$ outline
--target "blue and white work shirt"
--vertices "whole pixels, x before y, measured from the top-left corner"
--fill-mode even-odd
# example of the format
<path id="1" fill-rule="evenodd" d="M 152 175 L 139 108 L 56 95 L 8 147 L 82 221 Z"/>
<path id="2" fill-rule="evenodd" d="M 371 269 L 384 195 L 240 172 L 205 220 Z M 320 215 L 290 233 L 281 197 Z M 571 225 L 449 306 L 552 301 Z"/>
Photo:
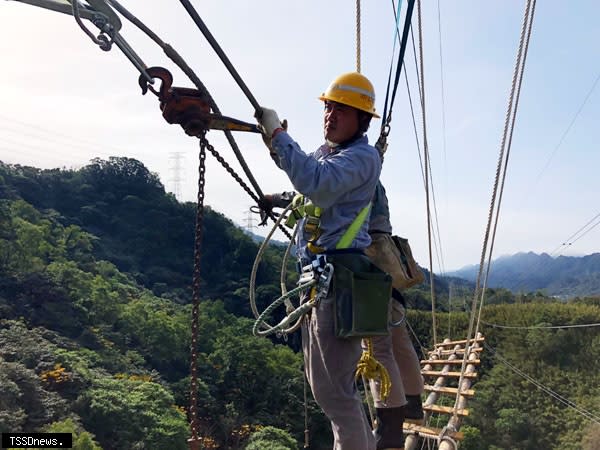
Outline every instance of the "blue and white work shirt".
<path id="1" fill-rule="evenodd" d="M 279 158 L 279 167 L 286 172 L 295 189 L 309 199 L 322 210 L 320 221 L 321 234 L 314 244 L 332 251 L 342 236 L 363 208 L 372 200 L 381 170 L 381 159 L 376 149 L 368 143 L 368 138 L 364 135 L 345 146 L 332 149 L 325 144 L 311 154 L 304 153 L 296 142 L 285 131 L 281 131 L 272 139 L 272 146 Z M 365 221 L 349 248 L 363 249 L 368 247 L 371 241 L 368 231 L 368 220 Z M 303 231 L 302 223 L 301 230 L 298 234 L 298 256 L 308 258 L 312 256 L 307 247 L 307 242 L 311 235 Z"/>

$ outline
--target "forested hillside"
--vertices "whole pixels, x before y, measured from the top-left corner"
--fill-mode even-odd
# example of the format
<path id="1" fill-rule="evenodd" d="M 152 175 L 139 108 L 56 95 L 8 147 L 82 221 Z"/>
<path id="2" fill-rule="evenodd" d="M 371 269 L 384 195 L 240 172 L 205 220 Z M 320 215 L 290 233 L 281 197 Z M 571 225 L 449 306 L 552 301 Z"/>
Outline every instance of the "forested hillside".
<path id="1" fill-rule="evenodd" d="M 554 258 L 545 253 L 539 254 L 528 252 L 498 258 L 492 262 L 489 277 L 488 285 L 492 287 L 500 287 L 508 289 L 515 293 L 524 292 L 542 291 L 547 295 L 558 296 L 562 298 L 590 295 L 600 295 L 600 253 L 578 257 L 568 256 L 559 256 Z M 472 281 L 476 279 L 479 266 L 468 266 L 457 271 L 451 272 L 451 275 Z"/>
<path id="2" fill-rule="evenodd" d="M 186 412 L 189 401 L 190 291 L 195 205 L 178 203 L 163 187 L 158 178 L 136 160 L 112 157 L 109 161 L 97 160 L 79 170 L 45 170 L 0 164 L 0 432 L 35 431 L 73 432 L 75 449 L 186 449 L 189 433 Z M 586 411 L 600 415 L 600 326 L 559 329 L 505 329 L 496 325 L 526 326 L 600 324 L 600 299 L 581 299 L 562 304 L 538 294 L 514 296 L 505 290 L 491 290 L 481 326 L 487 342 L 471 412 L 463 429 L 467 437 L 461 449 L 598 449 L 600 427 L 523 378 L 514 367 Z M 287 342 L 252 337 L 247 298 L 248 278 L 258 246 L 226 218 L 207 207 L 204 232 L 199 350 L 199 387 L 200 429 L 206 449 L 276 449 L 301 448 L 304 441 L 304 394 L 301 355 L 297 353 L 297 335 Z M 452 301 L 448 297 L 449 281 L 440 280 L 435 287 L 442 301 L 437 317 L 438 335 L 462 339 L 466 333 L 471 290 L 454 279 Z M 431 347 L 432 319 L 427 286 L 405 292 L 412 309 L 407 317 L 421 345 Z M 277 296 L 282 249 L 269 249 L 259 272 L 259 301 L 262 307 Z M 309 397 L 308 408 L 311 449 L 332 448 L 327 422 Z"/>

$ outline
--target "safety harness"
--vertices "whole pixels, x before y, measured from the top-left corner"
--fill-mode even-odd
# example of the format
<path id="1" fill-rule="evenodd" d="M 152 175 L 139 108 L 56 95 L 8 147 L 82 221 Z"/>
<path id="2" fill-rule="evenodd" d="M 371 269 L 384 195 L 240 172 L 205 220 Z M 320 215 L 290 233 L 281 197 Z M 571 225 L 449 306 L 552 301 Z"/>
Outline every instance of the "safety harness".
<path id="1" fill-rule="evenodd" d="M 342 265 L 336 264 L 335 252 L 348 250 L 369 215 L 371 203 L 363 207 L 337 243 L 334 252 L 327 254 L 326 249 L 316 244 L 322 232 L 321 227 L 321 217 L 323 210 L 301 194 L 297 194 L 293 199 L 290 208 L 290 213 L 285 224 L 290 227 L 298 226 L 298 220 L 304 218 L 302 225 L 304 232 L 309 235 L 307 247 L 316 256 L 306 264 L 299 263 L 298 268 L 300 275 L 297 288 L 287 294 L 285 298 L 292 294 L 306 289 L 310 289 L 309 299 L 296 310 L 291 312 L 280 324 L 286 324 L 296 319 L 318 305 L 319 301 L 328 296 L 335 272 L 334 265 L 344 272 L 344 276 L 340 273 L 338 280 L 343 278 L 354 292 L 356 282 L 352 271 Z M 372 338 L 368 336 L 361 336 L 366 340 L 366 346 L 357 364 L 355 379 L 379 379 L 381 387 L 381 394 L 383 401 L 387 398 L 391 389 L 391 381 L 387 369 L 374 358 Z M 361 329 L 355 330 L 353 325 L 346 324 L 336 328 L 336 334 L 341 337 L 360 336 Z M 255 334 L 267 314 L 271 312 L 275 306 L 283 302 L 282 296 L 261 314 L 255 324 L 254 329 Z M 338 318 L 348 316 L 345 311 L 339 311 L 343 305 L 336 305 L 336 324 L 343 321 Z M 357 293 L 356 297 L 364 296 L 365 292 Z M 343 253 L 348 256 L 351 254 Z"/>

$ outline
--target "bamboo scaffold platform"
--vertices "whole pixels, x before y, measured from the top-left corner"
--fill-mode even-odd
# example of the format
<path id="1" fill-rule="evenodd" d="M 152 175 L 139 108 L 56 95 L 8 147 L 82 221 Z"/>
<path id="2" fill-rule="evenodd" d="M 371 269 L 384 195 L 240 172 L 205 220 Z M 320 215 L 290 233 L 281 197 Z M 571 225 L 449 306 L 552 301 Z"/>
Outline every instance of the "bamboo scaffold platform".
<path id="1" fill-rule="evenodd" d="M 432 440 L 436 442 L 440 450 L 456 450 L 459 442 L 464 437 L 460 429 L 462 419 L 470 414 L 467 408 L 468 399 L 474 396 L 475 392 L 471 387 L 478 375 L 477 368 L 480 363 L 480 354 L 483 349 L 482 345 L 484 338 L 479 332 L 475 339 L 454 341 L 446 339 L 441 343 L 436 345 L 434 350 L 428 352 L 428 359 L 421 361 L 421 372 L 425 379 L 425 390 L 428 394 L 423 406 L 425 418 L 422 424 L 404 422 L 404 432 L 406 436 L 405 450 L 412 450 L 417 448 L 419 441 L 423 439 Z M 461 370 L 465 351 L 467 355 L 466 364 L 463 372 Z M 438 424 L 446 422 L 444 426 L 440 428 Z"/>

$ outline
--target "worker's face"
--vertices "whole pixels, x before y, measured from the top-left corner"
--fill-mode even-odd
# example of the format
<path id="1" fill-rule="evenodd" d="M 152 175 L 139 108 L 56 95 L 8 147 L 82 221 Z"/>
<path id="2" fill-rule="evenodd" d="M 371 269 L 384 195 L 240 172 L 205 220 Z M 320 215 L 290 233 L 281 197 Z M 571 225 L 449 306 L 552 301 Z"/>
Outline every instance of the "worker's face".
<path id="1" fill-rule="evenodd" d="M 324 120 L 324 138 L 335 143 L 342 143 L 347 141 L 351 138 L 355 136 L 359 129 L 359 111 L 352 107 L 338 103 L 329 101 L 325 101 Z"/>

